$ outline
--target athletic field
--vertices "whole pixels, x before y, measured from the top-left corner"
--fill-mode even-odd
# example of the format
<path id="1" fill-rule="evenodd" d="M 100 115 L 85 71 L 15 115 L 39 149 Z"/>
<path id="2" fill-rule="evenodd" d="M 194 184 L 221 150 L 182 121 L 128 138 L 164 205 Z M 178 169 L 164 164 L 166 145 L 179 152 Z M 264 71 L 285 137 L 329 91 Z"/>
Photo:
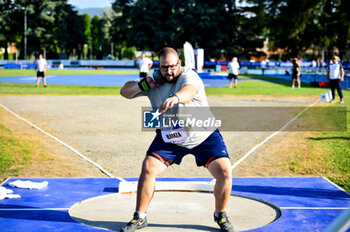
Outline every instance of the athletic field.
<path id="1" fill-rule="evenodd" d="M 142 131 L 141 108 L 149 105 L 147 98 L 138 98 L 130 101 L 119 96 L 120 87 L 101 84 L 102 78 L 96 78 L 100 85 L 81 85 L 51 84 L 48 78 L 48 88 L 34 88 L 34 79 L 32 84 L 8 83 L 0 83 L 0 96 L 1 138 L 9 147 L 0 147 L 3 159 L 2 178 L 13 177 L 46 177 L 96 177 L 137 178 L 145 152 L 154 137 L 154 132 Z M 342 107 L 347 112 L 345 124 L 349 127 L 349 92 L 344 91 L 345 104 L 332 104 L 319 102 L 320 96 L 326 89 L 314 88 L 304 83 L 301 89 L 291 89 L 289 82 L 270 79 L 262 80 L 255 76 L 242 76 L 237 89 L 229 89 L 226 84 L 227 80 L 222 80 L 220 87 L 206 89 L 210 106 L 215 107 L 226 107 L 230 109 L 255 108 L 268 108 L 295 109 L 285 117 L 275 117 L 273 122 L 281 126 L 275 130 L 266 130 L 256 131 L 240 129 L 239 131 L 222 131 L 231 159 L 233 173 L 234 177 L 301 177 L 320 176 L 325 177 L 349 191 L 349 160 L 350 148 L 348 143 L 350 136 L 349 129 L 330 131 L 287 130 L 307 114 L 309 110 L 315 107 L 331 108 Z M 210 178 L 207 170 L 195 166 L 194 159 L 187 155 L 180 166 L 174 165 L 160 175 L 164 178 Z M 231 122 L 250 127 L 250 120 L 265 121 L 258 115 L 250 115 L 245 119 L 232 118 Z M 24 158 L 17 155 L 22 154 Z"/>

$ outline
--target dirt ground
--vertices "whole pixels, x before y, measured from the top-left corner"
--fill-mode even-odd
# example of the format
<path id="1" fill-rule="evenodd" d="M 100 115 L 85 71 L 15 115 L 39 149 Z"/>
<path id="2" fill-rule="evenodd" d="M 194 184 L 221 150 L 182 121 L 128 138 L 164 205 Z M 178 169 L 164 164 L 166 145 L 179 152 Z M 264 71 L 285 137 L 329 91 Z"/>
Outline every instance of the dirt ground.
<path id="1" fill-rule="evenodd" d="M 118 96 L 0 96 L 0 103 L 12 111 L 21 116 L 80 152 L 85 156 L 97 163 L 117 177 L 138 177 L 145 152 L 154 137 L 155 132 L 145 132 L 141 130 L 141 123 L 142 107 L 149 106 L 148 98 L 140 98 L 128 100 Z M 42 162 L 33 163 L 25 167 L 20 173 L 20 177 L 107 177 L 96 168 L 72 151 L 13 115 L 1 108 L 3 116 L 3 124 L 14 132 L 28 135 L 42 143 L 44 149 L 51 158 Z M 256 150 L 246 159 L 232 171 L 234 176 L 283 176 L 287 175 L 281 163 L 288 154 L 288 147 L 298 143 L 302 144 L 303 139 L 300 132 L 281 132 Z M 299 97 L 295 98 L 279 97 L 218 97 L 208 96 L 210 106 L 243 107 L 265 106 L 282 107 L 298 106 L 305 107 L 316 101 L 316 98 Z M 250 132 L 246 131 L 222 131 L 230 156 L 232 165 L 236 162 L 256 145 L 275 132 L 271 131 Z M 181 165 L 173 165 L 160 176 L 167 177 L 210 177 L 209 172 L 203 168 L 197 168 L 193 156 L 187 155 Z M 256 114 L 251 117 L 258 117 Z"/>

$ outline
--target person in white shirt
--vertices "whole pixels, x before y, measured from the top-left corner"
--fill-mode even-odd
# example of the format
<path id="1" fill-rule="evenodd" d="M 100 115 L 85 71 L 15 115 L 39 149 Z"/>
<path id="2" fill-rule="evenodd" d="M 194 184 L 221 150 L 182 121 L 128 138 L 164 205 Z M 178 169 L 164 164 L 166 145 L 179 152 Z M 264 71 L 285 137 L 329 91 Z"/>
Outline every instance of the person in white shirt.
<path id="1" fill-rule="evenodd" d="M 147 152 L 143 162 L 139 179 L 138 184 L 136 207 L 132 220 L 123 227 L 119 232 L 132 232 L 138 229 L 145 228 L 148 224 L 147 217 L 147 212 L 155 190 L 156 177 L 168 167 L 175 164 L 180 164 L 183 157 L 189 154 L 194 155 L 197 166 L 206 168 L 216 180 L 214 190 L 215 205 L 214 220 L 219 226 L 223 232 L 234 232 L 233 226 L 229 221 L 225 211 L 227 207 L 232 187 L 232 172 L 230 159 L 226 146 L 217 126 L 209 127 L 202 125 L 196 128 L 189 126 L 177 126 L 171 127 L 166 126 L 156 130 L 156 135 Z M 211 113 L 206 96 L 203 82 L 195 71 L 181 67 L 181 61 L 175 49 L 166 46 L 159 53 L 159 69 L 153 73 L 153 77 L 148 76 L 139 82 L 131 81 L 125 83 L 120 92 L 122 96 L 128 99 L 133 99 L 140 96 L 148 96 L 153 109 L 160 114 L 167 112 L 178 114 L 184 110 L 192 108 L 192 112 L 195 110 L 201 114 L 211 117 Z"/>
<path id="2" fill-rule="evenodd" d="M 332 57 L 332 61 L 329 65 L 327 69 L 327 81 L 329 84 L 331 89 L 332 95 L 332 100 L 329 102 L 334 103 L 335 103 L 335 89 L 337 89 L 338 94 L 340 98 L 340 102 L 338 103 L 344 103 L 343 96 L 340 84 L 340 82 L 344 81 L 344 68 L 343 68 L 339 58 L 338 56 L 334 56 Z"/>
<path id="3" fill-rule="evenodd" d="M 144 52 L 141 54 L 141 58 L 137 60 L 136 65 L 140 72 L 139 76 L 142 78 L 146 78 L 149 71 L 153 64 L 153 61 L 151 59 L 147 58 Z"/>
<path id="4" fill-rule="evenodd" d="M 229 74 L 228 76 L 229 82 L 229 88 L 232 88 L 232 78 L 234 78 L 234 87 L 237 88 L 237 78 L 239 73 L 239 69 L 240 67 L 236 57 L 235 56 L 229 64 L 228 63 L 228 68 L 227 70 Z"/>
<path id="5" fill-rule="evenodd" d="M 42 78 L 44 87 L 47 87 L 45 75 L 47 67 L 47 63 L 45 59 L 43 57 L 41 53 L 39 56 L 39 58 L 36 63 L 37 76 L 36 87 L 38 87 L 40 82 L 40 77 Z"/>

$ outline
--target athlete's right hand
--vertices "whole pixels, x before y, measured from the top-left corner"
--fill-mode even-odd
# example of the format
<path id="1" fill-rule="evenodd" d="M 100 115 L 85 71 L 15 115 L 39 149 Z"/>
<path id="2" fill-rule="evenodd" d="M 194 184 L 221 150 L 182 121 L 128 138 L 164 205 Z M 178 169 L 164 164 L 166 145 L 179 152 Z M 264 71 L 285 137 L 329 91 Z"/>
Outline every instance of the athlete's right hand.
<path id="1" fill-rule="evenodd" d="M 160 86 L 160 84 L 155 83 L 151 76 L 147 76 L 146 78 L 142 78 L 139 82 L 136 82 L 138 86 L 141 91 L 147 91 L 153 88 L 156 88 Z"/>
<path id="2" fill-rule="evenodd" d="M 151 76 L 147 76 L 147 78 L 146 79 L 151 89 L 154 88 L 156 88 L 162 85 L 163 84 L 157 83 L 155 82 Z"/>
<path id="3" fill-rule="evenodd" d="M 179 99 L 178 96 L 172 96 L 166 99 L 165 100 L 160 106 L 159 109 L 161 114 L 162 113 L 163 113 L 169 109 L 173 108 L 175 105 L 179 103 Z"/>
<path id="4" fill-rule="evenodd" d="M 155 83 L 160 84 L 164 84 L 166 80 L 162 75 L 159 69 L 155 69 L 152 74 L 152 78 Z"/>

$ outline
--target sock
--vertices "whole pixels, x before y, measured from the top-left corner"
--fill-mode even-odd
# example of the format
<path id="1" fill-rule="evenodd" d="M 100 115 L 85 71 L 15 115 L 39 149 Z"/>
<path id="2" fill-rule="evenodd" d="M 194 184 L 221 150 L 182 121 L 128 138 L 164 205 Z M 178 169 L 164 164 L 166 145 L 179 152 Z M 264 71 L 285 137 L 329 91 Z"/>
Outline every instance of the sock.
<path id="1" fill-rule="evenodd" d="M 139 216 L 140 219 L 144 219 L 147 215 L 147 212 L 137 211 L 136 212 Z"/>
<path id="2" fill-rule="evenodd" d="M 221 216 L 221 215 L 226 213 L 226 211 L 220 212 L 214 211 L 214 216 L 218 218 Z"/>

